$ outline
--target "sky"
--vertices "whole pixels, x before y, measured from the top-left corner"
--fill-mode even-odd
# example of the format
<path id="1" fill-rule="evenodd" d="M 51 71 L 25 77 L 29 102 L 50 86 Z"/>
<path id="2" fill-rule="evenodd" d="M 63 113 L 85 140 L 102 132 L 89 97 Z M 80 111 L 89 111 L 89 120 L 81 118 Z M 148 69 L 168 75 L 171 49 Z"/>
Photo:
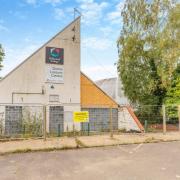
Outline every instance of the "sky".
<path id="1" fill-rule="evenodd" d="M 1 5 L 0 8 L 0 42 L 4 49 L 6 55 L 3 64 L 3 68 L 0 72 L 0 77 L 4 76 L 29 56 L 35 51 L 74 19 L 74 8 L 77 8 L 82 13 L 81 30 L 81 70 L 93 80 L 97 80 L 117 76 L 116 68 L 115 64 L 118 60 L 117 41 L 122 26 L 121 11 L 123 7 L 123 0 L 50 0 L 0 0 Z"/>

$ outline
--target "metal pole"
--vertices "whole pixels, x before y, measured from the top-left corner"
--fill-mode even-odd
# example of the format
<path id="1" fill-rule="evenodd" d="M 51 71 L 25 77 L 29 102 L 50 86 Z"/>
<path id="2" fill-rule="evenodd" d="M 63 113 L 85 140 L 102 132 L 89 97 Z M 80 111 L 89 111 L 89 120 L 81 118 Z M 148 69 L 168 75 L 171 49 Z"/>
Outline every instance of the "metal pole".
<path id="1" fill-rule="evenodd" d="M 178 111 L 179 123 L 179 132 L 180 130 L 180 105 L 178 105 Z"/>
<path id="2" fill-rule="evenodd" d="M 113 138 L 113 133 L 112 120 L 112 106 L 110 109 L 110 137 Z"/>
<path id="3" fill-rule="evenodd" d="M 145 133 L 149 132 L 148 131 L 148 122 L 149 121 L 145 120 Z"/>
<path id="4" fill-rule="evenodd" d="M 44 124 L 43 133 L 44 141 L 46 141 L 46 106 L 44 104 L 43 109 Z"/>
<path id="5" fill-rule="evenodd" d="M 90 133 L 90 125 L 88 121 L 88 137 Z"/>
<path id="6" fill-rule="evenodd" d="M 73 135 L 75 138 L 75 126 L 73 122 Z"/>
<path id="7" fill-rule="evenodd" d="M 60 124 L 58 124 L 58 137 L 60 137 L 60 130 L 61 132 L 60 128 Z"/>
<path id="8" fill-rule="evenodd" d="M 165 105 L 162 106 L 163 116 L 163 133 L 165 136 L 166 132 L 166 114 Z"/>

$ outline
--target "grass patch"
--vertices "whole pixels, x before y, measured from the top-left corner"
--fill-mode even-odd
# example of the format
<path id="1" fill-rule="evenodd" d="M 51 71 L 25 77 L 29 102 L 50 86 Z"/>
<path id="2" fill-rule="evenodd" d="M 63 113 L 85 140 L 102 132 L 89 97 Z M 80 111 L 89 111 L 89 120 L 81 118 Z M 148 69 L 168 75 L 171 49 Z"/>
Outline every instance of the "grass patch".
<path id="1" fill-rule="evenodd" d="M 77 148 L 81 148 L 82 147 L 84 148 L 89 147 L 87 146 L 81 141 L 80 141 L 76 136 L 75 141 L 77 145 Z"/>

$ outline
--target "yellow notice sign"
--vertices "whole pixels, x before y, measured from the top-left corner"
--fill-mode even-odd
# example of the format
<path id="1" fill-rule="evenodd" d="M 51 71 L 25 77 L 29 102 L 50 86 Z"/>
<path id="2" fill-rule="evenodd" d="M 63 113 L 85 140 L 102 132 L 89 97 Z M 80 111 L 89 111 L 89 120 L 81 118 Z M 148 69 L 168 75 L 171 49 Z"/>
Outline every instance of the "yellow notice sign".
<path id="1" fill-rule="evenodd" d="M 73 112 L 73 121 L 76 122 L 89 122 L 89 112 L 87 111 L 80 111 L 78 112 Z"/>

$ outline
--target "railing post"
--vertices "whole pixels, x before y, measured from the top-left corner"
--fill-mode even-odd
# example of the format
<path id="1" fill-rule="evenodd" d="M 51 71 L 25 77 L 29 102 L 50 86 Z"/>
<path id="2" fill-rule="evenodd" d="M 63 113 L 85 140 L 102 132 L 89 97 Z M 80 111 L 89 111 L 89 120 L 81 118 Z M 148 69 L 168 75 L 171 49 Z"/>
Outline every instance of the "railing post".
<path id="1" fill-rule="evenodd" d="M 46 121 L 47 123 L 46 118 L 46 106 L 44 104 L 43 109 L 43 115 L 44 119 L 43 117 L 44 123 L 43 133 L 44 141 L 46 141 Z"/>
<path id="2" fill-rule="evenodd" d="M 162 106 L 163 118 L 163 133 L 165 136 L 166 132 L 166 110 L 165 105 Z"/>

